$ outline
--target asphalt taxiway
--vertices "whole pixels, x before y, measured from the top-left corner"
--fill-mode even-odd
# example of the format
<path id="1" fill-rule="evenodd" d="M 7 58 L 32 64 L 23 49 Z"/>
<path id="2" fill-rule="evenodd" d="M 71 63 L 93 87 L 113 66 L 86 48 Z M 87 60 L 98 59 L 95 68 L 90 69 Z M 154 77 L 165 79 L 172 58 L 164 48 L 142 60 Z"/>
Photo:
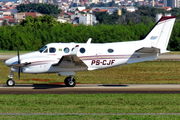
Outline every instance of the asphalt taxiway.
<path id="1" fill-rule="evenodd" d="M 78 84 L 74 87 L 66 87 L 66 86 L 62 84 L 63 85 L 39 84 L 18 84 L 12 87 L 8 87 L 7 85 L 2 85 L 1 83 L 0 88 L 0 94 L 85 94 L 112 93 L 120 93 L 139 94 L 145 94 L 149 93 L 158 94 L 165 94 L 163 93 L 170 94 L 179 94 L 180 92 L 180 84 L 110 84 L 112 85 L 105 84 L 107 85 L 101 84 Z"/>

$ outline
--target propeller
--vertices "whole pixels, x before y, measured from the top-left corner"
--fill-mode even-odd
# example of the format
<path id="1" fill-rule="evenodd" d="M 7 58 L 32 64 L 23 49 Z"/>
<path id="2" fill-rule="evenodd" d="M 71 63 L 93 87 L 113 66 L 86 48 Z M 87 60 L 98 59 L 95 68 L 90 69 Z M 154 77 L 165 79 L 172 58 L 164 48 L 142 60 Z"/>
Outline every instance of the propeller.
<path id="1" fill-rule="evenodd" d="M 18 62 L 18 64 L 20 64 L 20 60 L 19 51 L 19 47 L 18 45 L 17 50 Z M 20 80 L 20 72 L 21 68 L 19 66 L 18 68 L 18 77 Z"/>

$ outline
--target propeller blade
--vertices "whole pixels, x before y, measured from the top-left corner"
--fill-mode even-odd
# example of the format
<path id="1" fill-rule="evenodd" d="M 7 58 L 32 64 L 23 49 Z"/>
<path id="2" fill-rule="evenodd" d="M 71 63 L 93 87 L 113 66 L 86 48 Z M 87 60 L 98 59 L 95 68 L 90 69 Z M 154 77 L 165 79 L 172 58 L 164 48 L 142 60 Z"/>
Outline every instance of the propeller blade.
<path id="1" fill-rule="evenodd" d="M 20 64 L 20 60 L 19 51 L 19 46 L 17 46 L 17 52 L 18 60 L 18 64 Z M 20 75 L 21 69 L 22 68 L 18 67 L 18 77 L 20 80 Z"/>
<path id="2" fill-rule="evenodd" d="M 20 81 L 20 71 L 21 73 L 20 69 L 21 70 L 19 66 L 18 73 L 18 77 Z"/>
<path id="3" fill-rule="evenodd" d="M 18 45 L 17 50 L 18 62 L 18 64 L 20 64 L 20 60 L 19 51 L 19 47 Z"/>

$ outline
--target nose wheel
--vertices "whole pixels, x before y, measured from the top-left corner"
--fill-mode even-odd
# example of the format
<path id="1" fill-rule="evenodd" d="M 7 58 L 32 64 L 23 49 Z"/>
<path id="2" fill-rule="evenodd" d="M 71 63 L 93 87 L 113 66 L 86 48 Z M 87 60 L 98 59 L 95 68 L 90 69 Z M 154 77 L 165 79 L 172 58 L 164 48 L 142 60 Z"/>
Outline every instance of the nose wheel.
<path id="1" fill-rule="evenodd" d="M 11 74 L 8 76 L 9 78 L 6 83 L 8 87 L 9 86 L 14 86 L 15 85 L 15 81 L 13 79 L 13 72 L 11 70 Z"/>
<path id="2" fill-rule="evenodd" d="M 6 83 L 8 87 L 9 86 L 14 86 L 15 85 L 15 81 L 11 78 L 9 79 L 8 79 Z"/>
<path id="3" fill-rule="evenodd" d="M 71 76 L 67 77 L 64 81 L 65 85 L 68 87 L 74 87 L 76 84 L 76 82 L 74 78 L 72 77 L 74 76 Z"/>

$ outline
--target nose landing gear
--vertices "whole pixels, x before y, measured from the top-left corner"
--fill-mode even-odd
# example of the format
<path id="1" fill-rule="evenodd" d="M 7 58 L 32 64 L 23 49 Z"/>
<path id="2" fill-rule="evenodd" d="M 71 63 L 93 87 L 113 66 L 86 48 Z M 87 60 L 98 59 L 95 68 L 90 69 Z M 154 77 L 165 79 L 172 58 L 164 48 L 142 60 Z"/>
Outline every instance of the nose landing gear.
<path id="1" fill-rule="evenodd" d="M 8 79 L 6 83 L 8 87 L 9 86 L 14 86 L 15 85 L 15 81 L 11 78 L 9 79 Z"/>
<path id="2" fill-rule="evenodd" d="M 9 86 L 14 86 L 15 85 L 15 81 L 13 79 L 13 72 L 11 70 L 11 74 L 8 76 L 9 78 L 6 83 L 8 87 Z"/>

